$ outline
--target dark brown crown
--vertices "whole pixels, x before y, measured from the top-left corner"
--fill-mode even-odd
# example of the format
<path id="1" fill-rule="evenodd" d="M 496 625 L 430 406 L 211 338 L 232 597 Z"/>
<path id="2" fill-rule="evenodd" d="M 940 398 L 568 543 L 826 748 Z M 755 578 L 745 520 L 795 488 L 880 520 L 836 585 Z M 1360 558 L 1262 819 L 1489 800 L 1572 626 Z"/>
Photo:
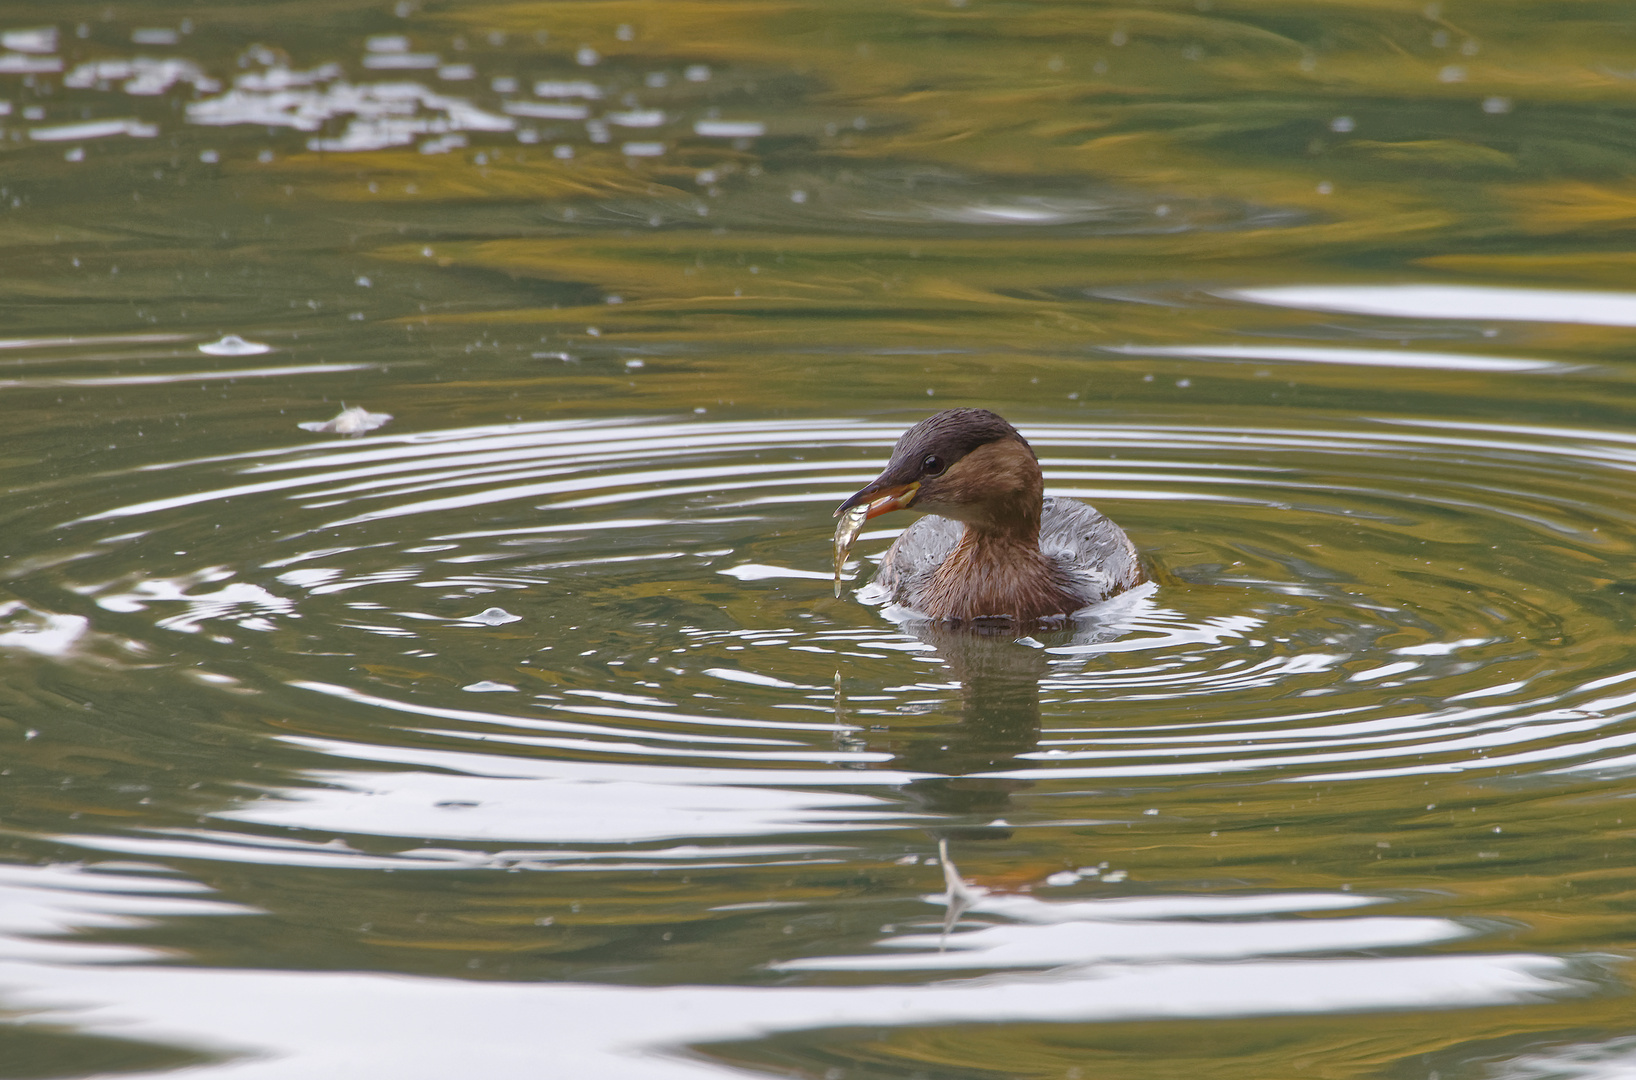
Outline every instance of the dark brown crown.
<path id="1" fill-rule="evenodd" d="M 949 466 L 978 447 L 993 442 L 1010 439 L 1020 442 L 1027 448 L 1027 443 L 1011 424 L 992 411 L 974 408 L 959 408 L 940 412 L 914 425 L 900 438 L 892 453 L 892 463 L 917 463 L 928 455 L 937 455 Z"/>

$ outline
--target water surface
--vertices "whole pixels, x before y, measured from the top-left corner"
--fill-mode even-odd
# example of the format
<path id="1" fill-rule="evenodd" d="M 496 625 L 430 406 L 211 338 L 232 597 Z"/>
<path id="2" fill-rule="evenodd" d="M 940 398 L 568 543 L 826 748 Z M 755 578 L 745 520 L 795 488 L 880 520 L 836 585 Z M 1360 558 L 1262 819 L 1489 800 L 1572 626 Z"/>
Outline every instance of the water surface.
<path id="1" fill-rule="evenodd" d="M 1622 6 L 937 3 L 682 3 L 0 6 L 0 385 L 7 423 L 0 561 L 0 1076 L 434 1077 L 505 1070 L 579 1077 L 1619 1077 L 1636 1068 L 1628 1001 L 1636 704 L 1631 229 L 1633 25 Z M 830 510 L 874 475 L 905 426 L 949 404 L 999 409 L 1032 440 L 1053 493 L 1090 500 L 1131 533 L 1154 581 L 1067 626 L 1019 638 L 897 623 L 853 595 L 904 520 L 876 520 L 855 547 L 846 596 L 830 596 Z"/>

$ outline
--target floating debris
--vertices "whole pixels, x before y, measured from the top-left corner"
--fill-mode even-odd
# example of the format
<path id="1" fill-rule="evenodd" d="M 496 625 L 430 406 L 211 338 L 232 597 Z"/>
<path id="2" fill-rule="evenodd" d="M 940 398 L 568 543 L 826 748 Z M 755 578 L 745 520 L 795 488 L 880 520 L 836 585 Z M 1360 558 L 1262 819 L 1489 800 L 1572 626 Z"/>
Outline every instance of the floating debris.
<path id="1" fill-rule="evenodd" d="M 835 547 L 834 568 L 834 594 L 838 599 L 842 594 L 843 589 L 842 572 L 848 554 L 867 519 L 868 504 L 859 504 L 848 511 L 842 517 L 837 526 L 834 542 Z"/>
<path id="2" fill-rule="evenodd" d="M 327 421 L 300 422 L 298 426 L 302 429 L 315 432 L 354 435 L 362 434 L 383 426 L 393 418 L 391 414 L 373 413 L 361 407 L 343 407 L 342 411 L 333 418 Z"/>
<path id="3" fill-rule="evenodd" d="M 474 615 L 465 617 L 463 622 L 495 626 L 521 621 L 523 617 L 508 612 L 502 608 L 496 607 L 490 607 Z"/>
<path id="4" fill-rule="evenodd" d="M 237 335 L 229 334 L 216 341 L 205 343 L 198 346 L 199 351 L 208 355 L 221 356 L 238 356 L 259 355 L 272 351 L 272 346 L 262 343 L 248 341 Z"/>

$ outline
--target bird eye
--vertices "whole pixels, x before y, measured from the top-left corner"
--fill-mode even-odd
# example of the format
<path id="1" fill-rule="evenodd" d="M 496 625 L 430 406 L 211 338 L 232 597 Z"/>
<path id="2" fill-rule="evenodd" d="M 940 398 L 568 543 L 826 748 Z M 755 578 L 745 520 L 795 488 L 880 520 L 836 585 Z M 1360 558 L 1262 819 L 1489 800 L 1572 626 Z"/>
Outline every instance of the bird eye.
<path id="1" fill-rule="evenodd" d="M 936 455 L 929 455 L 922 461 L 922 475 L 936 477 L 945 471 L 946 465 L 942 458 Z"/>

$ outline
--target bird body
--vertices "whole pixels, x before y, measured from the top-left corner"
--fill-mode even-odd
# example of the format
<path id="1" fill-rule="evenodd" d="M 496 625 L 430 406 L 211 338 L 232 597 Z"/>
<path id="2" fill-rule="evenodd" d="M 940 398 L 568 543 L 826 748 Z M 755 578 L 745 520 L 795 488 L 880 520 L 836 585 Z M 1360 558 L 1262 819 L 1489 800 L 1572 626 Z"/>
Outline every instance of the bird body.
<path id="1" fill-rule="evenodd" d="M 1146 579 L 1135 547 L 1117 524 L 1078 500 L 1043 497 L 1043 477 L 1031 447 L 1009 423 L 988 410 L 956 409 L 936 414 L 909 429 L 899 441 L 883 474 L 840 506 L 836 515 L 865 504 L 869 518 L 908 506 L 929 513 L 898 537 L 886 554 L 875 583 L 895 601 L 934 619 L 961 622 L 999 617 L 1025 623 L 1068 614 L 1127 590 Z"/>

